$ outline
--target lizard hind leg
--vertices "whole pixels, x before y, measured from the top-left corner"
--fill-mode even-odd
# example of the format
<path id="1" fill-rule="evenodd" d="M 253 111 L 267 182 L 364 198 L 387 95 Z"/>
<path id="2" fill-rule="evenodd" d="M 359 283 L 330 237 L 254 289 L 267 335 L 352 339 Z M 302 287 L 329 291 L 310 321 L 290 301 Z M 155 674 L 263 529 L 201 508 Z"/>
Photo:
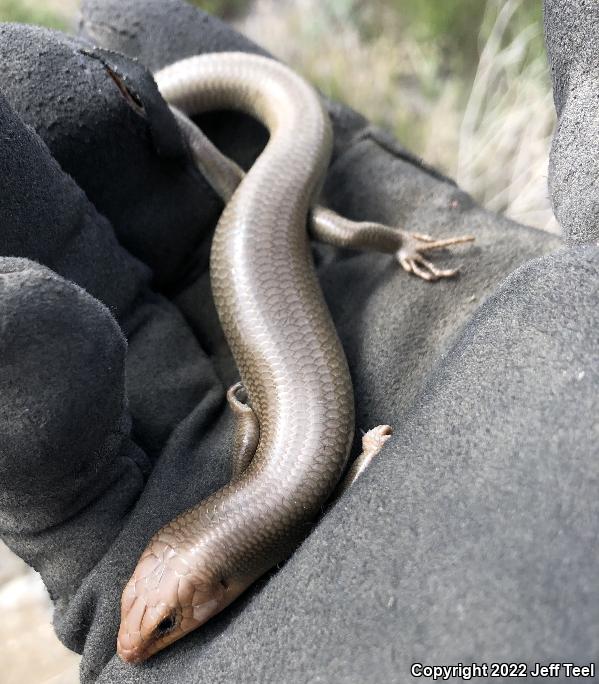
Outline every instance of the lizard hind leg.
<path id="1" fill-rule="evenodd" d="M 236 418 L 232 464 L 232 482 L 237 481 L 252 461 L 258 445 L 260 433 L 259 422 L 257 417 L 249 403 L 247 392 L 242 383 L 238 382 L 227 391 L 227 400 Z"/>
<path id="2" fill-rule="evenodd" d="M 459 269 L 440 269 L 423 256 L 427 253 L 460 244 L 474 241 L 474 235 L 465 235 L 441 239 L 436 239 L 430 236 L 406 231 L 398 228 L 370 221 L 354 221 L 346 218 L 327 208 L 316 206 L 312 212 L 310 228 L 313 237 L 325 243 L 340 247 L 394 254 L 397 260 L 405 271 L 428 281 L 455 276 Z"/>

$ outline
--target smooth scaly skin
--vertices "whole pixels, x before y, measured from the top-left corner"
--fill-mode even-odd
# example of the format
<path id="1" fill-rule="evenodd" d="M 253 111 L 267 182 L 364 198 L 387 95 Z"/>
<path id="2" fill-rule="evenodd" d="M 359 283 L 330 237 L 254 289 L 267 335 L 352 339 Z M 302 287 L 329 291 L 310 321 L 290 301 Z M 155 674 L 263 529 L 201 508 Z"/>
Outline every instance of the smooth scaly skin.
<path id="1" fill-rule="evenodd" d="M 124 660 L 138 663 L 198 626 L 226 606 L 263 573 L 285 558 L 305 534 L 337 483 L 346 464 L 354 427 L 353 392 L 346 360 L 317 281 L 309 249 L 305 220 L 328 165 L 331 147 L 331 125 L 316 93 L 300 78 L 278 62 L 254 55 L 228 53 L 190 58 L 160 72 L 156 78 L 164 98 L 186 113 L 221 109 L 236 109 L 249 113 L 264 123 L 271 133 L 270 141 L 227 205 L 217 227 L 211 254 L 211 283 L 219 318 L 260 426 L 260 437 L 255 456 L 243 475 L 164 527 L 152 538 L 123 594 L 117 651 Z M 191 92 L 185 81 L 192 72 L 195 86 Z"/>

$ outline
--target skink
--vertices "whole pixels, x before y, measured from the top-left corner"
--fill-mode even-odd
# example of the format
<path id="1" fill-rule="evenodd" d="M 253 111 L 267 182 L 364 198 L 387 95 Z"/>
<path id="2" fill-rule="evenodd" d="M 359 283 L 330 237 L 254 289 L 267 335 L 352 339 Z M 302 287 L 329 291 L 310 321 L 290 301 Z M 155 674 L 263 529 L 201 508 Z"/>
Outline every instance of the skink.
<path id="1" fill-rule="evenodd" d="M 330 158 L 332 134 L 329 119 L 316 92 L 288 67 L 266 57 L 237 53 L 223 53 L 190 58 L 161 70 L 156 77 L 162 96 L 179 111 L 191 115 L 211 110 L 237 109 L 255 116 L 271 132 L 268 144 L 246 176 L 234 167 L 225 180 L 215 170 L 213 183 L 227 202 L 213 239 L 210 263 L 211 284 L 218 315 L 242 381 L 228 393 L 229 403 L 239 418 L 233 481 L 168 524 L 152 537 L 123 593 L 117 651 L 127 662 L 140 662 L 207 621 L 236 598 L 261 575 L 288 556 L 303 537 L 333 491 L 346 465 L 354 430 L 353 390 L 345 356 L 319 286 L 311 257 L 306 222 L 310 214 L 313 234 L 337 245 L 369 247 L 396 254 L 404 268 L 430 280 L 456 273 L 440 270 L 421 256 L 424 252 L 473 239 L 468 236 L 438 241 L 374 223 L 353 223 L 315 204 Z M 201 156 L 206 143 L 192 123 L 177 115 L 194 155 Z"/>

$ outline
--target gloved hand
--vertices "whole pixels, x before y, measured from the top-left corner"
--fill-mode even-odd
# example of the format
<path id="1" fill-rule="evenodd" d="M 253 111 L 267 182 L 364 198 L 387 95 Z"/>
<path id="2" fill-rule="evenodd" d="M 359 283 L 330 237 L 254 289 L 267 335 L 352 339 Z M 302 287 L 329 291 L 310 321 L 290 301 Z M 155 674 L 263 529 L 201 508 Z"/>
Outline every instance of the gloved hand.
<path id="1" fill-rule="evenodd" d="M 599 173 L 599 123 L 597 116 L 599 65 L 598 35 L 599 31 L 599 3 L 582 0 L 545 0 L 545 29 L 549 63 L 552 75 L 555 105 L 558 117 L 558 121 L 552 147 L 549 171 L 549 182 L 554 212 L 560 223 L 566 240 L 572 245 L 599 241 L 599 194 L 597 188 L 597 180 Z"/>
<path id="2" fill-rule="evenodd" d="M 0 279 L 0 397 L 1 407 L 0 532 L 9 545 L 41 572 L 56 604 L 55 627 L 64 644 L 83 653 L 82 680 L 104 682 L 407 681 L 411 662 L 588 659 L 599 619 L 596 578 L 596 415 L 597 248 L 579 248 L 531 261 L 561 247 L 559 239 L 481 210 L 450 181 L 419 163 L 398 144 L 348 109 L 329 102 L 337 143 L 322 199 L 348 218 L 367 218 L 435 234 L 473 232 L 478 242 L 458 257 L 465 264 L 460 278 L 431 285 L 404 274 L 390 257 L 314 247 L 321 282 L 348 357 L 355 388 L 358 432 L 380 422 L 394 425 L 395 435 L 359 482 L 334 505 L 291 559 L 208 624 L 139 667 L 127 666 L 114 657 L 120 593 L 148 539 L 161 525 L 229 479 L 233 420 L 223 395 L 236 373 L 211 305 L 207 265 L 211 233 L 221 206 L 193 166 L 148 71 L 195 52 L 257 48 L 181 0 L 84 1 L 81 39 L 14 25 L 2 28 L 2 173 L 0 254 L 7 255 Z M 264 131 L 243 116 L 210 114 L 199 122 L 225 152 L 247 168 L 264 143 Z M 93 43 L 139 58 L 139 62 L 92 47 Z"/>

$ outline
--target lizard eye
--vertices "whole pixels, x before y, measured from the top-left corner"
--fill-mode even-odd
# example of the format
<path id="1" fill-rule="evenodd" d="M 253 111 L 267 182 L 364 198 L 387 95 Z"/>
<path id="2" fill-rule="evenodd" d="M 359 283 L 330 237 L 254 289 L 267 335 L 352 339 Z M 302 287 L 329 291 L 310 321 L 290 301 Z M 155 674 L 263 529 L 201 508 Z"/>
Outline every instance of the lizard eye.
<path id="1" fill-rule="evenodd" d="M 156 632 L 159 636 L 163 636 L 169 632 L 175 627 L 176 621 L 175 616 L 171 614 L 160 621 L 156 628 Z"/>

